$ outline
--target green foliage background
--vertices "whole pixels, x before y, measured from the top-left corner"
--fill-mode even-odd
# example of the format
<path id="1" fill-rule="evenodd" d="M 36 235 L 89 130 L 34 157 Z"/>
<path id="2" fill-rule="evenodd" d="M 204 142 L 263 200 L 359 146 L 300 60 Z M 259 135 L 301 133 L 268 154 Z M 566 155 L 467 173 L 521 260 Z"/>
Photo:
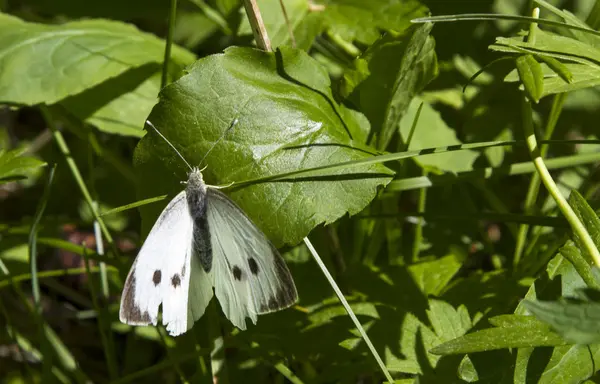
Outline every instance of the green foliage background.
<path id="1" fill-rule="evenodd" d="M 600 382 L 600 325 L 598 251 L 600 244 L 599 195 L 600 47 L 600 0 L 484 0 L 480 1 L 376 0 L 284 0 L 288 23 L 277 0 L 257 0 L 274 52 L 256 50 L 250 23 L 240 0 L 180 0 L 175 15 L 168 0 L 127 1 L 22 0 L 0 2 L 0 329 L 0 376 L 3 382 L 138 382 L 375 383 L 385 381 L 387 371 L 398 383 L 561 383 Z M 235 184 L 225 191 L 279 247 L 295 279 L 300 298 L 296 307 L 262 317 L 244 333 L 232 327 L 215 301 L 190 332 L 172 339 L 162 327 L 131 327 L 118 322 L 118 305 L 123 282 L 139 247 L 161 210 L 187 177 L 188 168 L 155 132 L 143 129 L 148 118 L 192 165 L 208 166 L 203 175 L 213 185 Z M 303 238 L 309 237 L 357 316 L 385 367 L 381 368 L 306 247 Z M 163 71 L 169 14 L 175 16 L 168 70 Z M 535 6 L 541 8 L 539 26 L 532 26 L 530 17 Z M 452 18 L 415 23 L 410 21 L 430 15 Z"/>

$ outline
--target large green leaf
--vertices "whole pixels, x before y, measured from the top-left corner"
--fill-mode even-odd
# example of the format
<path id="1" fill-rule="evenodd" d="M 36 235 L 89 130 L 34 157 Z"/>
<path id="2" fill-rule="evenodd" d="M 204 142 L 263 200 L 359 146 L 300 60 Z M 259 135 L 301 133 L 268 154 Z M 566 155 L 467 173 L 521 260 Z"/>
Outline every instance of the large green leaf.
<path id="1" fill-rule="evenodd" d="M 149 119 L 180 151 L 190 164 L 198 165 L 206 153 L 215 145 L 207 159 L 206 180 L 212 184 L 224 184 L 330 164 L 372 157 L 372 150 L 365 145 L 367 127 L 364 117 L 340 106 L 333 100 L 327 73 L 321 66 L 302 51 L 282 47 L 277 53 L 269 53 L 247 48 L 229 48 L 222 54 L 209 56 L 196 62 L 185 76 L 165 88 Z M 233 190 L 230 195 L 271 238 L 278 245 L 297 242 L 319 223 L 332 223 L 346 213 L 354 214 L 360 211 L 375 197 L 377 186 L 387 184 L 390 173 L 383 165 L 374 165 L 349 167 L 329 176 L 261 183 Z M 167 144 L 155 134 L 148 134 L 140 141 L 134 157 L 141 177 L 140 198 L 178 192 L 182 187 L 178 182 L 186 179 L 184 166 Z M 147 207 L 141 211 L 146 229 L 155 219 L 161 207 Z M 231 124 L 238 121 L 221 142 L 215 144 Z"/>
<path id="2" fill-rule="evenodd" d="M 378 148 L 384 149 L 398 128 L 400 120 L 405 113 L 412 99 L 436 76 L 438 71 L 434 40 L 429 35 L 433 24 L 426 24 L 412 28 L 401 35 L 386 35 L 367 50 L 363 56 L 355 61 L 354 69 L 345 72 L 342 84 L 343 94 L 369 118 L 376 136 Z"/>
<path id="3" fill-rule="evenodd" d="M 58 104 L 77 118 L 95 126 L 107 133 L 141 137 L 145 132 L 143 128 L 144 123 L 152 108 L 158 100 L 158 94 L 160 87 L 161 75 L 156 65 L 147 65 L 132 69 L 116 77 L 106 81 L 77 95 L 68 97 Z"/>
<path id="4" fill-rule="evenodd" d="M 428 13 L 428 9 L 416 0 L 326 0 L 319 3 L 325 7 L 324 14 L 326 26 L 330 32 L 350 41 L 355 40 L 365 44 L 371 44 L 381 36 L 381 30 L 401 32 L 410 26 L 410 20 L 424 16 Z"/>
<path id="5" fill-rule="evenodd" d="M 13 180 L 24 178 L 36 169 L 45 165 L 46 163 L 35 158 L 31 157 L 21 156 L 24 150 L 18 149 L 8 151 L 0 149 L 0 184 Z"/>
<path id="6" fill-rule="evenodd" d="M 52 104 L 66 97 L 80 92 L 128 70 L 149 63 L 162 63 L 165 42 L 149 34 L 141 32 L 133 26 L 118 22 L 103 20 L 88 20 L 71 22 L 60 25 L 47 25 L 25 22 L 12 16 L 0 13 L 0 64 L 3 70 L 0 74 L 0 101 L 30 105 L 41 103 Z M 193 60 L 193 56 L 180 48 L 174 48 L 173 60 L 183 64 Z"/>

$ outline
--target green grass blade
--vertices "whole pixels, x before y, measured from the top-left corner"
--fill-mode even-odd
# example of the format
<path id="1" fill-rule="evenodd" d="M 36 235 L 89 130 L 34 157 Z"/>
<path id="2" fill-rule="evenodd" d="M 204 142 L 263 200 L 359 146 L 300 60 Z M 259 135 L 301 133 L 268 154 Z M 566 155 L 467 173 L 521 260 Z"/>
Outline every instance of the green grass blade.
<path id="1" fill-rule="evenodd" d="M 32 292 L 35 310 L 38 315 L 41 314 L 41 301 L 39 284 L 37 276 L 37 238 L 38 228 L 50 196 L 50 192 L 53 181 L 56 168 L 55 164 L 49 171 L 48 178 L 45 189 L 34 217 L 29 236 L 29 256 L 31 275 Z"/>
<path id="2" fill-rule="evenodd" d="M 488 167 L 460 173 L 452 174 L 421 176 L 391 181 L 386 188 L 386 192 L 398 192 L 408 190 L 438 186 L 446 185 L 459 182 L 466 182 L 481 179 L 488 179 L 501 176 L 511 176 L 532 173 L 536 171 L 535 165 L 529 161 L 498 167 Z M 587 153 L 575 155 L 559 157 L 545 161 L 547 169 L 552 170 L 568 168 L 600 161 L 600 153 Z"/>
<path id="3" fill-rule="evenodd" d="M 72 268 L 53 270 L 43 271 L 37 273 L 37 277 L 39 281 L 39 279 L 55 277 L 72 276 L 84 274 L 86 273 L 86 269 L 82 267 L 78 268 Z M 0 280 L 0 289 L 4 288 L 8 286 L 12 283 L 15 283 L 32 280 L 32 273 L 25 273 L 20 275 L 10 276 Z M 100 268 L 98 267 L 90 267 L 90 273 L 100 273 Z M 118 273 L 118 269 L 114 267 L 108 267 L 106 271 L 113 273 Z"/>
<path id="4" fill-rule="evenodd" d="M 98 294 L 96 290 L 93 277 L 90 271 L 89 259 L 85 250 L 83 254 L 86 273 L 88 277 L 89 287 L 93 306 L 98 314 L 98 327 L 108 370 L 109 375 L 112 380 L 116 379 L 118 375 L 114 344 L 111 335 L 110 328 L 110 324 L 107 324 L 107 319 L 106 306 L 100 308 L 97 297 Z M 101 267 L 100 272 L 101 274 L 103 270 Z"/>
<path id="5" fill-rule="evenodd" d="M 508 20 L 517 21 L 525 23 L 530 23 L 532 22 L 549 26 L 560 27 L 571 29 L 595 35 L 600 36 L 600 31 L 595 31 L 595 30 L 561 22 L 545 19 L 540 19 L 532 17 L 500 14 L 472 13 L 466 13 L 468 14 L 452 15 L 447 15 L 424 17 L 411 20 L 412 23 L 423 23 L 430 22 L 435 23 L 444 22 L 467 21 L 479 21 L 488 20 L 492 21 L 499 20 Z"/>
<path id="6" fill-rule="evenodd" d="M 384 375 L 389 383 L 395 383 L 393 379 L 368 336 L 339 288 L 315 249 L 309 239 L 305 236 L 304 240 L 305 244 L 309 250 L 334 291 L 361 335 L 362 339 L 364 340 Z"/>
<path id="7" fill-rule="evenodd" d="M 44 106 L 41 106 L 41 111 L 57 145 L 67 164 L 80 190 L 94 217 L 98 222 L 107 241 L 111 246 L 114 256 L 118 256 L 119 252 L 109 231 L 101 217 L 99 215 L 98 211 L 93 203 L 93 200 L 89 191 L 73 158 L 61 132 L 56 128 L 48 107 Z"/>

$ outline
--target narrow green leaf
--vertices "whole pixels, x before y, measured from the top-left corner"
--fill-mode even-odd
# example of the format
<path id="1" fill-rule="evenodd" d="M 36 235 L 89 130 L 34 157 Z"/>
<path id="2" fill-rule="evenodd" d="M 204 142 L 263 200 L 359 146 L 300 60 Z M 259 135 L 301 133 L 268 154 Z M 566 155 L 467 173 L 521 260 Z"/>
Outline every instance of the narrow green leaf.
<path id="1" fill-rule="evenodd" d="M 582 302 L 578 303 L 564 302 L 536 301 L 527 300 L 522 303 L 529 311 L 541 320 L 551 325 L 564 339 L 573 344 L 594 344 L 600 342 L 600 303 L 594 302 Z"/>
<path id="2" fill-rule="evenodd" d="M 591 67 L 587 65 L 576 63 L 566 63 L 565 66 L 573 76 L 569 83 L 567 82 L 545 63 L 541 65 L 544 77 L 544 88 L 542 97 L 553 94 L 570 92 L 582 89 L 597 87 L 600 83 L 600 67 Z M 505 77 L 505 81 L 510 82 L 514 82 L 519 81 L 518 71 L 514 70 Z"/>
<path id="3" fill-rule="evenodd" d="M 434 39 L 429 36 L 432 24 L 426 24 L 417 28 L 412 28 L 399 35 L 390 34 L 386 35 L 369 48 L 362 57 L 355 62 L 354 69 L 347 71 L 344 75 L 342 86 L 349 100 L 367 115 L 372 126 L 372 132 L 377 138 L 377 148 L 382 149 L 386 148 L 393 134 L 397 132 L 400 121 L 406 112 L 413 98 L 417 94 L 436 76 L 438 71 Z"/>
<path id="4" fill-rule="evenodd" d="M 590 288 L 600 289 L 600 282 L 595 277 L 590 263 L 591 261 L 588 254 L 587 260 L 582 254 L 582 248 L 576 246 L 572 241 L 568 240 L 566 244 L 559 250 L 560 254 L 568 260 L 573 266 L 577 272 Z"/>
<path id="5" fill-rule="evenodd" d="M 543 73 L 540 65 L 532 55 L 524 55 L 517 58 L 516 63 L 517 70 L 521 81 L 529 98 L 535 102 L 539 101 L 543 92 Z"/>
<path id="6" fill-rule="evenodd" d="M 569 344 L 565 340 L 551 330 L 547 325 L 538 323 L 538 324 L 525 327 L 490 328 L 465 335 L 437 346 L 429 352 L 441 355 L 459 354 L 488 351 L 507 348 L 518 348 L 542 346 L 556 346 Z"/>
<path id="7" fill-rule="evenodd" d="M 573 74 L 566 65 L 555 59 L 551 57 L 544 55 L 536 55 L 535 58 L 544 62 L 553 71 L 561 78 L 567 83 L 571 83 L 573 79 Z"/>
<path id="8" fill-rule="evenodd" d="M 135 208 L 140 207 L 144 205 L 149 204 L 163 200 L 168 197 L 166 195 L 145 199 L 129 204 L 118 207 L 105 211 L 100 214 L 101 217 L 108 216 L 121 212 Z"/>
<path id="9" fill-rule="evenodd" d="M 568 200 L 569 204 L 590 235 L 596 247 L 600 249 L 600 219 L 594 210 L 590 206 L 577 190 L 573 189 Z M 575 236 L 575 240 L 581 250 L 586 248 L 580 246 L 579 239 Z"/>
<path id="10" fill-rule="evenodd" d="M 537 29 L 534 43 L 525 41 L 520 37 L 498 37 L 495 44 L 491 45 L 489 49 L 505 52 L 521 53 L 523 49 L 534 54 L 544 55 L 568 62 L 574 62 L 587 65 L 591 67 L 597 66 L 600 61 L 600 48 L 597 48 L 585 42 L 579 41 L 573 38 Z"/>

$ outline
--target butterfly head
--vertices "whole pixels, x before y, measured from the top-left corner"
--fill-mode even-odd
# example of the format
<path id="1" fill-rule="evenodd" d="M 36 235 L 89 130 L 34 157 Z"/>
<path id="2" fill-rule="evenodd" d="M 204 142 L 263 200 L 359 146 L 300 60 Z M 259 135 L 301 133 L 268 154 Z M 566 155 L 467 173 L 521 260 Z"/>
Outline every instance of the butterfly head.
<path id="1" fill-rule="evenodd" d="M 186 183 L 186 191 L 199 191 L 206 192 L 206 186 L 203 180 L 202 170 L 194 166 L 188 176 L 188 179 Z"/>

